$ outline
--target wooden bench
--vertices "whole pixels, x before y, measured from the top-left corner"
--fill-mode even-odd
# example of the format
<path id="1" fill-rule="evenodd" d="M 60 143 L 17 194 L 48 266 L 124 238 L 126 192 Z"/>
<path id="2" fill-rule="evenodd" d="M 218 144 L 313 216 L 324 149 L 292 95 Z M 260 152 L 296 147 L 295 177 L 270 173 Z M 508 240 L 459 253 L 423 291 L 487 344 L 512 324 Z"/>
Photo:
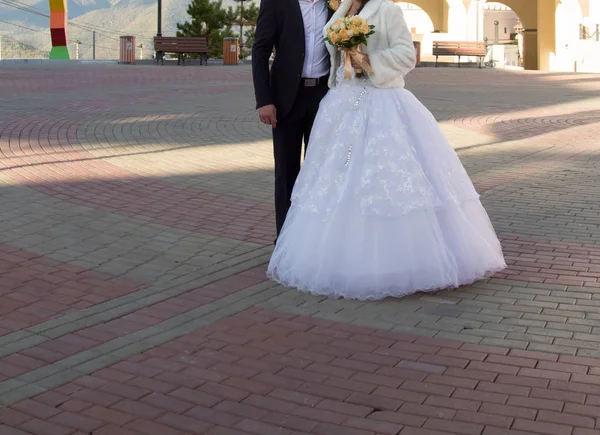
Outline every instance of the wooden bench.
<path id="1" fill-rule="evenodd" d="M 156 64 L 160 62 L 164 66 L 164 57 L 165 53 L 173 53 L 177 55 L 179 65 L 185 62 L 187 55 L 196 54 L 200 56 L 200 64 L 208 64 L 208 53 L 209 51 L 207 37 L 166 37 L 158 36 L 154 38 L 154 47 L 156 54 Z"/>
<path id="2" fill-rule="evenodd" d="M 474 56 L 479 58 L 479 68 L 482 68 L 482 62 L 487 53 L 485 42 L 476 42 L 468 41 L 470 42 L 450 41 L 435 41 L 433 44 L 433 49 L 432 53 L 436 58 L 436 68 L 438 65 L 438 56 L 458 56 L 458 64 L 459 68 L 461 65 L 460 61 L 462 56 Z"/>

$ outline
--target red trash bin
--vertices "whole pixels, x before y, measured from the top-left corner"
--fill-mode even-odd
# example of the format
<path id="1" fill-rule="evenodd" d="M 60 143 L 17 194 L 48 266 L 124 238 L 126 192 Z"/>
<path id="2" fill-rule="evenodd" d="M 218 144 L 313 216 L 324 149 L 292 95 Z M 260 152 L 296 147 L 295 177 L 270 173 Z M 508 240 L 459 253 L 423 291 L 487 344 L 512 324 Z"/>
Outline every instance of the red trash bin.
<path id="1" fill-rule="evenodd" d="M 124 64 L 132 64 L 132 65 L 136 63 L 135 52 L 135 36 L 120 36 L 120 54 L 119 63 Z"/>
<path id="2" fill-rule="evenodd" d="M 416 62 L 415 66 L 418 67 L 421 65 L 421 42 L 419 41 L 413 41 L 414 46 L 416 53 Z"/>
<path id="3" fill-rule="evenodd" d="M 237 38 L 233 37 L 228 37 L 223 39 L 223 57 L 224 65 L 237 65 L 239 57 L 239 42 Z"/>

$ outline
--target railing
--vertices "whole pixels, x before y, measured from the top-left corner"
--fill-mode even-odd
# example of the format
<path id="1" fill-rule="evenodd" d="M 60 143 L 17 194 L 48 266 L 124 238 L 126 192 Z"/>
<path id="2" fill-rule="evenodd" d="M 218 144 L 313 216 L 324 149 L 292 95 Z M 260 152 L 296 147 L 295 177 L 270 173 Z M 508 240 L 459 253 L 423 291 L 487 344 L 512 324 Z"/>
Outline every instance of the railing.
<path id="1" fill-rule="evenodd" d="M 600 24 L 596 24 L 594 33 L 590 33 L 590 28 L 582 24 L 580 24 L 580 39 L 583 40 L 591 40 L 600 41 Z"/>

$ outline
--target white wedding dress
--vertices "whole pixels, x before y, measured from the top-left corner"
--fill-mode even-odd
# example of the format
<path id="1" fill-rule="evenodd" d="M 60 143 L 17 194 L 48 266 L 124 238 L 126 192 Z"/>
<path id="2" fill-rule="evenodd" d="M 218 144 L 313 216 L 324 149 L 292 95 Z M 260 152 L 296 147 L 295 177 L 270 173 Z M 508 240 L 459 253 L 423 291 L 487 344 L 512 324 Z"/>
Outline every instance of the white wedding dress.
<path id="1" fill-rule="evenodd" d="M 400 297 L 417 292 L 457 287 L 484 278 L 506 267 L 500 244 L 485 210 L 463 166 L 432 115 L 407 89 L 377 89 L 366 79 L 343 80 L 343 65 L 338 72 L 338 86 L 329 92 L 322 102 L 313 128 L 305 161 L 294 189 L 291 207 L 268 268 L 268 276 L 286 286 L 319 295 L 365 300 L 381 299 L 389 296 Z"/>

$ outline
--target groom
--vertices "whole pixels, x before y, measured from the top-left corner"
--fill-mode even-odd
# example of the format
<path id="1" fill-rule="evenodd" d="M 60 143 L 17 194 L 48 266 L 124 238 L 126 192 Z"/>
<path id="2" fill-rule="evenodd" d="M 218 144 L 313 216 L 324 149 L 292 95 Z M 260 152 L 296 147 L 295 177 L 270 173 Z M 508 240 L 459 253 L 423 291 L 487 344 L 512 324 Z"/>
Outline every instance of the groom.
<path id="1" fill-rule="evenodd" d="M 300 170 L 303 140 L 307 147 L 311 130 L 320 102 L 327 92 L 327 86 L 330 64 L 329 56 L 324 41 L 323 30 L 332 14 L 326 0 L 262 0 L 257 23 L 252 55 L 253 78 L 257 105 L 260 121 L 272 127 L 273 133 L 275 168 L 275 200 L 277 235 L 279 235 L 290 207 L 293 187 Z M 269 70 L 269 59 L 275 47 L 276 53 L 272 68 Z"/>

